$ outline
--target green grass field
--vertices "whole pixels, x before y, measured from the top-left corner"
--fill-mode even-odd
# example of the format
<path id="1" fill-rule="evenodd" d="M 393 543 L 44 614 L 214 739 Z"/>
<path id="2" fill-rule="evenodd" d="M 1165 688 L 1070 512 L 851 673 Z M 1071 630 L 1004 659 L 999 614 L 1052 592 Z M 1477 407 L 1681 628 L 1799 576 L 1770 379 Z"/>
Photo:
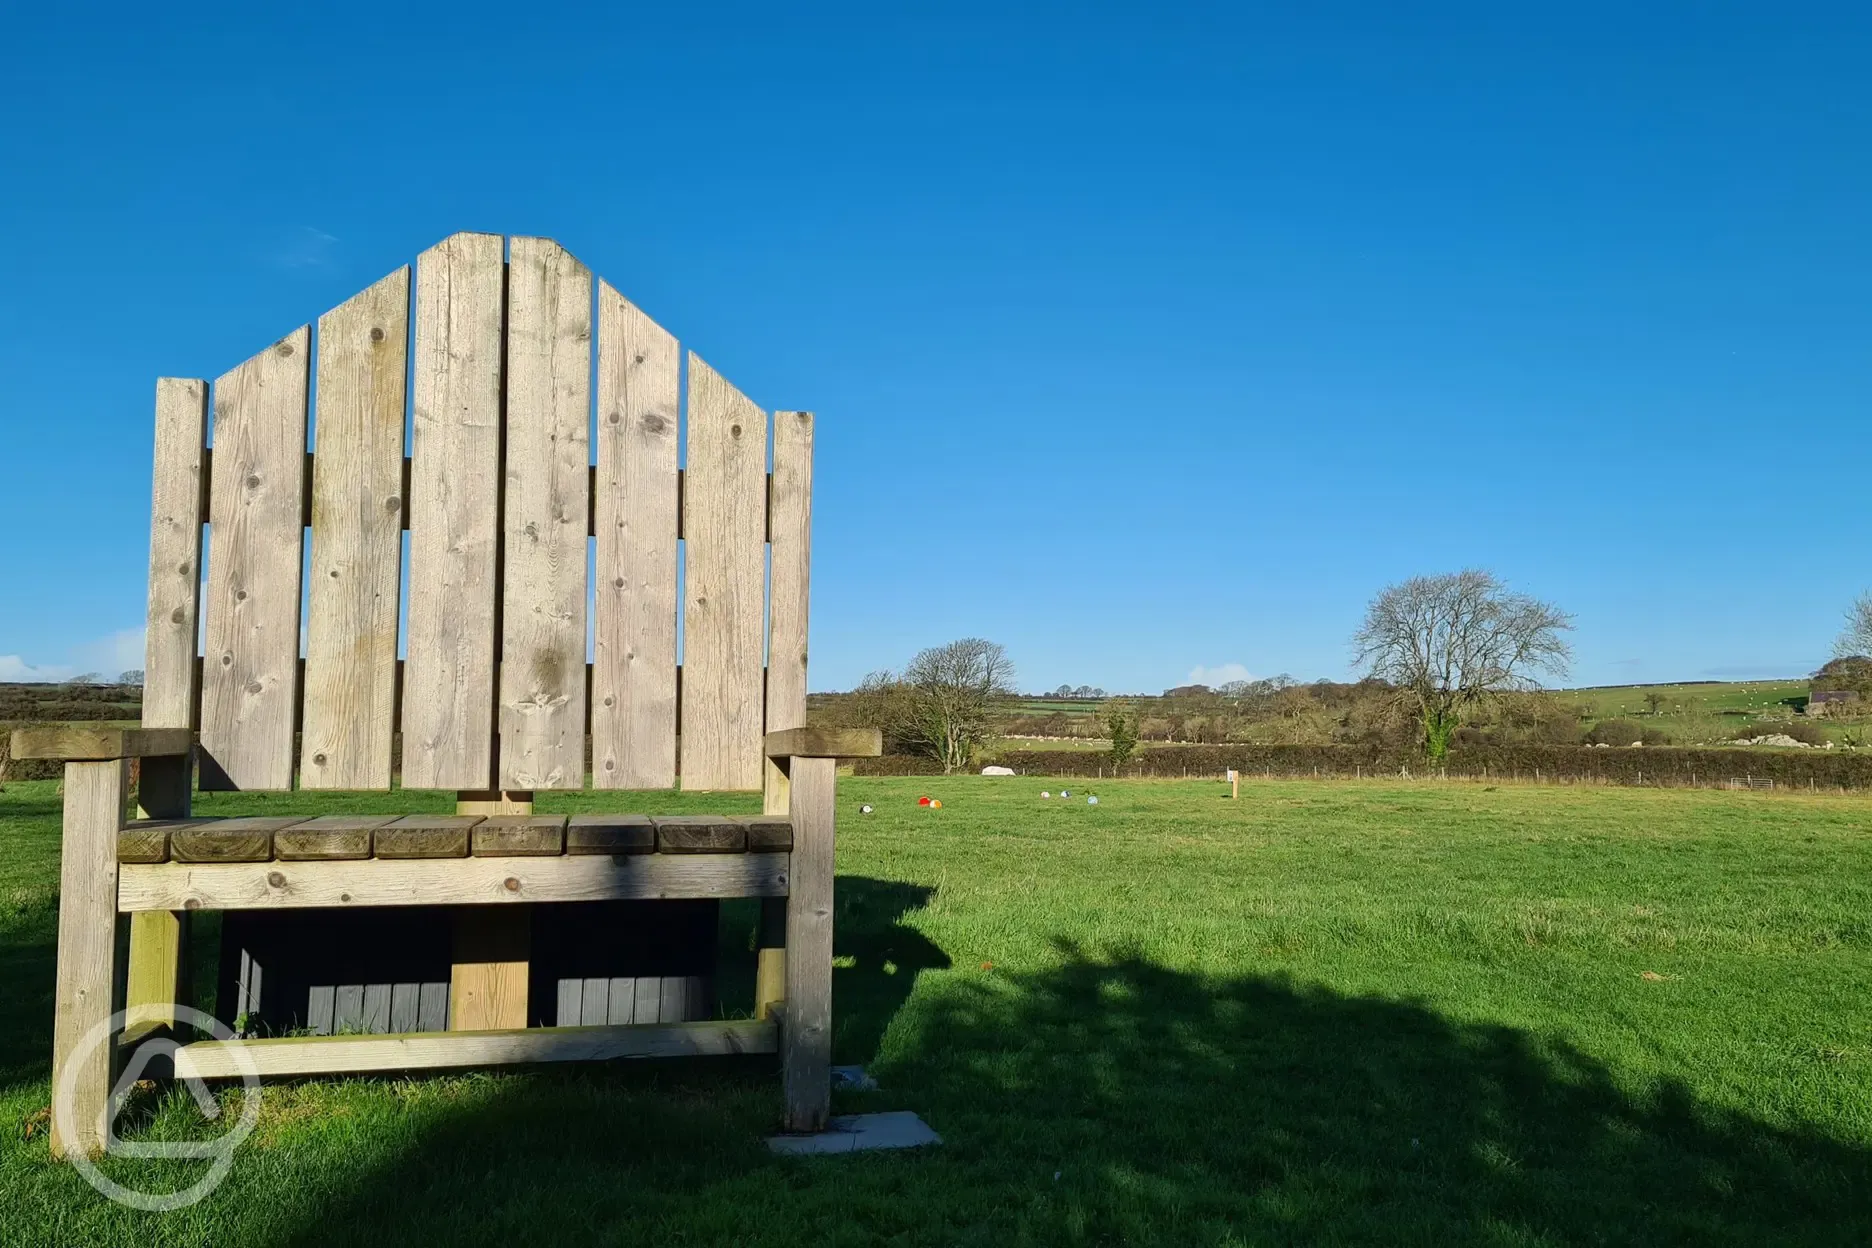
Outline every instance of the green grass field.
<path id="1" fill-rule="evenodd" d="M 800 1161 L 772 1158 L 760 1144 L 778 1109 L 768 1060 L 274 1085 L 226 1184 L 199 1207 L 166 1216 L 110 1206 L 46 1152 L 58 804 L 51 783 L 10 785 L 0 807 L 0 1244 L 33 1244 L 1284 1244 L 1860 1244 L 1872 1242 L 1872 799 L 1711 792 L 1379 782 L 1245 784 L 1239 803 L 1212 783 L 1124 782 L 1099 786 L 1100 805 L 1038 799 L 1039 781 L 972 778 L 842 780 L 836 1058 L 869 1065 L 882 1089 L 841 1097 L 838 1109 L 915 1109 L 947 1139 L 938 1150 Z M 147 1109 L 146 1135 L 187 1133 L 193 1102 L 175 1092 Z M 188 1164 L 113 1160 L 112 1174 L 180 1185 L 195 1176 Z M 219 812 L 287 807 L 283 799 L 215 796 L 201 805 Z M 723 921 L 744 949 L 751 916 L 732 906 Z M 410 807 L 399 795 L 346 799 L 354 809 Z M 556 800 L 558 808 L 617 806 L 589 792 Z M 698 799 L 657 794 L 637 809 L 675 810 Z M 921 791 L 944 798 L 940 812 L 914 806 Z"/>

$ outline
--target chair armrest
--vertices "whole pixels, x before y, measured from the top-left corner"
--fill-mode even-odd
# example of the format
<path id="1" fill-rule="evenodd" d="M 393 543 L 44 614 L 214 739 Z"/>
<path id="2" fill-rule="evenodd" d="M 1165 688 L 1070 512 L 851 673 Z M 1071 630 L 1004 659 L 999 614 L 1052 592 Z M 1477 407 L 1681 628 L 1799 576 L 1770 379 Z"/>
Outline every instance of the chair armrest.
<path id="1" fill-rule="evenodd" d="M 193 732 L 185 728 L 124 728 L 88 724 L 60 723 L 20 727 L 12 733 L 11 752 L 15 759 L 46 759 L 66 761 L 99 761 L 188 755 L 193 747 Z"/>
<path id="2" fill-rule="evenodd" d="M 849 758 L 882 756 L 882 732 L 875 728 L 795 728 L 766 733 L 764 739 L 764 753 L 771 758 Z"/>

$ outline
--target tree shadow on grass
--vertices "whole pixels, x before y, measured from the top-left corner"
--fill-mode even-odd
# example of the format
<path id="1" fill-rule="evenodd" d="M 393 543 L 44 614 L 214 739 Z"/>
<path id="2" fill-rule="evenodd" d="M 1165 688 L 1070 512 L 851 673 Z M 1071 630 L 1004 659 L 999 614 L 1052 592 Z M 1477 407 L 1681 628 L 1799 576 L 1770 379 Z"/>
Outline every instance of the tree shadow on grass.
<path id="1" fill-rule="evenodd" d="M 1843 1244 L 1872 1242 L 1872 1151 L 1812 1131 L 1776 1126 L 1697 1101 L 1677 1082 L 1623 1088 L 1604 1064 L 1563 1044 L 1511 1028 L 1457 1023 L 1412 1003 L 1339 994 L 1269 976 L 1199 977 L 1135 956 L 1060 946 L 1051 966 L 1035 972 L 917 976 L 948 959 L 900 920 L 929 896 L 916 886 L 849 878 L 839 880 L 838 1061 L 874 1061 L 881 1091 L 841 1097 L 841 1109 L 916 1109 L 946 1137 L 940 1149 L 805 1160 L 773 1158 L 760 1142 L 778 1115 L 778 1083 L 770 1060 L 616 1065 L 446 1081 L 376 1082 L 369 1097 L 314 1085 L 283 1090 L 225 1188 L 191 1216 L 202 1241 L 291 1245 L 449 1243 L 1372 1244 Z"/>

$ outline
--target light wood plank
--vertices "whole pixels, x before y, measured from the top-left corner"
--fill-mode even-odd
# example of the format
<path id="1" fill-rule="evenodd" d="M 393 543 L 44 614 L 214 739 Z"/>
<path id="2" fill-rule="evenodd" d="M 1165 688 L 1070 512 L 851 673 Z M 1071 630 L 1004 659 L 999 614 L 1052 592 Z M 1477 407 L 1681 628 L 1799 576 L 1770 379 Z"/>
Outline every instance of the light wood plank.
<path id="1" fill-rule="evenodd" d="M 300 777 L 301 787 L 388 790 L 391 783 L 402 531 L 409 271 L 405 266 L 319 319 L 316 391 L 316 446 L 311 499 L 312 545 Z"/>
<path id="2" fill-rule="evenodd" d="M 274 833 L 274 853 L 280 860 L 357 860 L 371 857 L 374 830 L 393 822 L 394 816 L 333 815 L 314 818 Z"/>
<path id="3" fill-rule="evenodd" d="M 793 728 L 767 734 L 762 745 L 768 757 L 785 758 L 817 757 L 826 758 L 876 757 L 882 754 L 881 730 L 874 728 Z"/>
<path id="4" fill-rule="evenodd" d="M 377 857 L 387 859 L 441 859 L 467 857 L 470 850 L 471 828 L 480 821 L 478 816 L 418 815 L 403 818 L 373 830 L 373 852 Z"/>
<path id="5" fill-rule="evenodd" d="M 684 631 L 681 691 L 681 782 L 684 789 L 757 790 L 765 783 L 761 748 L 763 692 L 762 653 L 765 636 L 765 543 L 767 429 L 765 413 L 691 351 L 689 358 L 688 452 L 684 482 Z"/>
<path id="6" fill-rule="evenodd" d="M 771 547 L 769 580 L 770 618 L 766 686 L 766 732 L 805 727 L 806 717 L 812 466 L 814 419 L 809 411 L 775 411 L 774 416 L 774 466 L 769 488 L 768 524 Z M 787 771 L 769 758 L 764 765 L 765 811 L 771 814 L 787 813 Z"/>
<path id="7" fill-rule="evenodd" d="M 456 912 L 451 960 L 451 1031 L 476 1031 L 525 1027 L 528 1021 L 531 907 L 478 908 Z"/>
<path id="8" fill-rule="evenodd" d="M 203 469 L 207 423 L 208 385 L 201 379 L 158 378 L 157 386 L 145 673 L 141 721 L 148 727 L 191 728 L 195 722 L 202 505 L 205 481 Z"/>
<path id="9" fill-rule="evenodd" d="M 651 817 L 642 815 L 611 815 L 572 815 L 566 830 L 566 853 L 571 854 L 637 854 L 654 852 L 656 847 L 655 829 Z"/>
<path id="10" fill-rule="evenodd" d="M 729 853 L 745 851 L 747 844 L 746 824 L 737 818 L 700 815 L 653 816 L 658 853 Z"/>
<path id="11" fill-rule="evenodd" d="M 302 327 L 215 381 L 210 505 L 211 529 L 200 740 L 201 788 L 283 790 L 293 787 L 293 742 L 298 695 L 301 575 L 310 329 Z"/>
<path id="12" fill-rule="evenodd" d="M 402 784 L 416 789 L 486 789 L 492 787 L 501 426 L 501 371 L 504 282 L 503 237 L 496 235 L 461 233 L 417 258 L 412 399 L 414 425 L 409 494 L 410 532 L 409 610 L 402 717 Z"/>
<path id="13" fill-rule="evenodd" d="M 265 862 L 273 857 L 273 837 L 278 832 L 306 821 L 306 816 L 259 816 L 207 821 L 172 830 L 170 837 L 170 856 L 176 863 L 196 863 Z"/>
<path id="14" fill-rule="evenodd" d="M 565 855 L 554 857 L 423 859 L 374 858 L 367 861 L 125 864 L 119 870 L 119 908 L 126 912 L 154 909 L 272 909 L 390 905 L 484 905 L 561 901 L 780 896 L 787 892 L 791 855 L 775 853 L 750 854 Z"/>
<path id="15" fill-rule="evenodd" d="M 174 1055 L 177 1078 L 234 1078 L 253 1068 L 263 1077 L 476 1066 L 518 1063 L 772 1053 L 779 1049 L 775 1024 L 749 1019 L 671 1024 L 536 1028 L 473 1032 L 452 1031 L 380 1036 L 312 1036 L 230 1042 L 207 1041 L 181 1046 Z"/>
<path id="16" fill-rule="evenodd" d="M 788 897 L 785 970 L 786 982 L 782 1047 L 784 1128 L 797 1133 L 824 1130 L 830 1107 L 831 1008 L 833 937 L 836 759 L 795 757 L 791 763 L 791 816 L 794 828 L 791 890 Z M 751 860 L 771 855 L 749 855 Z"/>
<path id="17" fill-rule="evenodd" d="M 85 1046 L 86 1040 L 107 1025 L 112 1011 L 118 875 L 117 840 L 125 821 L 128 786 L 128 762 L 117 760 L 66 763 L 65 770 L 54 1027 L 52 1152 L 55 1157 L 100 1154 L 107 1138 L 113 1037 Z"/>
<path id="18" fill-rule="evenodd" d="M 12 757 L 19 759 L 48 759 L 70 761 L 105 761 L 117 759 L 188 755 L 193 737 L 187 728 L 124 728 L 82 723 L 50 723 L 14 729 L 11 742 Z"/>
<path id="19" fill-rule="evenodd" d="M 676 783 L 679 358 L 677 340 L 606 284 L 599 282 L 598 419 L 595 516 L 597 584 L 591 718 L 593 782 L 595 788 L 670 788 Z"/>
<path id="20" fill-rule="evenodd" d="M 506 789 L 580 789 L 584 782 L 585 687 L 592 287 L 590 271 L 548 238 L 512 238 L 508 287 L 506 441 L 500 690 L 500 786 Z"/>
<path id="21" fill-rule="evenodd" d="M 477 857 L 544 856 L 563 853 L 567 820 L 565 815 L 490 816 L 474 828 L 472 854 Z"/>

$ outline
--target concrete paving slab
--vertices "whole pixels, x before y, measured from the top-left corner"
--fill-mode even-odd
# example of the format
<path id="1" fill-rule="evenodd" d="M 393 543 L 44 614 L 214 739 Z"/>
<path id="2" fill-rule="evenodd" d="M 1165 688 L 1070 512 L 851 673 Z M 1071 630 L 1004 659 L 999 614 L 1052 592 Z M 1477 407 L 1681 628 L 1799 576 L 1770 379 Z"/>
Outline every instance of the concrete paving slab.
<path id="1" fill-rule="evenodd" d="M 825 1132 L 809 1135 L 783 1135 L 770 1137 L 767 1142 L 772 1150 L 783 1155 L 813 1155 L 840 1154 L 865 1150 L 911 1148 L 941 1143 L 941 1138 L 916 1114 L 910 1111 L 888 1112 L 834 1116 Z"/>

